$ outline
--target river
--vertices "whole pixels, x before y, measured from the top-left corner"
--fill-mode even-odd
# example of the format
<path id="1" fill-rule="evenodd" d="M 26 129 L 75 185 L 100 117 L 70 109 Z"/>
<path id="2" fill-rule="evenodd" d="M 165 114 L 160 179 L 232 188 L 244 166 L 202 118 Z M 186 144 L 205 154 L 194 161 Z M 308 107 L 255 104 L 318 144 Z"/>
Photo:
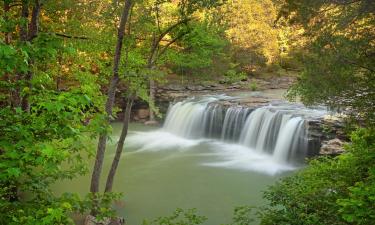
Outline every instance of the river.
<path id="1" fill-rule="evenodd" d="M 209 217 L 205 225 L 217 225 L 231 222 L 234 207 L 243 205 L 260 206 L 266 203 L 261 194 L 268 186 L 273 184 L 281 177 L 289 174 L 299 168 L 296 164 L 291 162 L 290 158 L 293 151 L 305 151 L 299 143 L 305 138 L 302 110 L 314 115 L 317 111 L 301 108 L 285 109 L 285 105 L 268 107 L 257 110 L 249 111 L 231 108 L 225 111 L 220 111 L 223 115 L 219 115 L 216 107 L 208 107 L 207 99 L 213 99 L 209 97 L 202 100 L 194 100 L 175 104 L 170 110 L 164 128 L 153 128 L 137 123 L 130 124 L 128 136 L 115 180 L 114 191 L 125 193 L 123 199 L 115 205 L 119 215 L 125 217 L 128 225 L 140 225 L 144 219 L 151 219 L 171 214 L 176 208 L 196 208 L 199 214 Z M 90 174 L 73 180 L 61 182 L 53 187 L 54 191 L 58 194 L 65 192 L 75 192 L 83 195 L 88 192 Z M 105 178 L 114 155 L 115 146 L 120 134 L 121 123 L 112 123 L 113 130 L 106 154 L 103 174 Z M 217 118 L 221 118 L 221 124 L 220 129 L 215 127 Z M 236 121 L 237 126 L 225 125 L 229 121 Z M 215 130 L 219 133 L 218 138 L 212 138 L 215 134 Z M 226 126 L 231 126 L 231 131 L 227 132 Z M 257 139 L 251 136 L 256 134 Z"/>

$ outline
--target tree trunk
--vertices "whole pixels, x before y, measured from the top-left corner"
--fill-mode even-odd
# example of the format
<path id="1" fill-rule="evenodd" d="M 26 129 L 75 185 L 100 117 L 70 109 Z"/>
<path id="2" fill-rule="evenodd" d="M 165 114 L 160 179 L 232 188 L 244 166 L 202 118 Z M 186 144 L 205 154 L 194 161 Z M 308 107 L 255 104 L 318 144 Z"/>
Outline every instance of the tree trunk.
<path id="1" fill-rule="evenodd" d="M 149 121 L 151 122 L 155 121 L 155 117 L 153 109 L 154 105 L 155 93 L 155 82 L 153 78 L 152 79 L 152 74 L 150 74 L 149 82 Z M 158 49 L 159 43 L 157 39 L 156 40 L 156 35 L 157 34 L 153 33 L 152 40 L 151 51 L 148 60 L 147 68 L 149 69 L 149 74 L 153 69 L 154 65 L 154 61 L 155 61 L 154 57 L 156 57 L 156 53 Z"/>
<path id="2" fill-rule="evenodd" d="M 21 42 L 26 42 L 28 38 L 28 33 L 27 28 L 29 13 L 29 2 L 25 0 L 22 1 L 21 14 L 21 18 L 20 33 L 20 38 Z"/>
<path id="3" fill-rule="evenodd" d="M 155 92 L 156 86 L 155 88 L 155 83 L 154 79 L 151 78 L 149 83 L 150 89 L 149 88 L 150 93 L 148 94 L 150 94 L 149 101 L 150 101 L 149 106 L 150 110 L 149 111 L 149 119 L 151 122 L 155 121 L 155 116 L 154 112 L 152 108 L 154 107 L 155 97 Z"/>
<path id="4" fill-rule="evenodd" d="M 29 25 L 28 38 L 29 41 L 33 40 L 38 34 L 39 28 L 39 19 L 41 8 L 42 4 L 41 6 L 40 0 L 35 0 L 35 4 L 32 11 L 32 15 L 31 20 Z"/>
<path id="5" fill-rule="evenodd" d="M 117 41 L 114 58 L 113 74 L 108 91 L 106 104 L 105 109 L 107 116 L 107 123 L 109 123 L 112 115 L 112 111 L 115 99 L 115 93 L 117 85 L 119 81 L 119 73 L 118 73 L 121 55 L 126 24 L 128 19 L 129 12 L 132 4 L 132 0 L 126 0 L 124 8 L 122 14 L 118 31 L 118 36 Z M 98 143 L 97 151 L 96 156 L 95 163 L 91 179 L 90 191 L 95 194 L 99 191 L 99 185 L 102 169 L 105 151 L 106 150 L 107 134 L 104 133 L 100 135 Z M 97 213 L 95 209 L 95 205 L 91 212 L 94 217 Z M 99 202 L 95 201 L 94 200 L 94 204 Z"/>
<path id="6" fill-rule="evenodd" d="M 8 14 L 10 10 L 10 5 L 8 1 L 4 1 L 4 5 L 3 8 L 5 16 L 4 17 L 5 23 L 8 22 L 9 22 L 9 18 Z M 11 41 L 11 32 L 7 31 L 6 31 L 4 35 L 4 40 L 5 44 L 9 45 Z"/>
<path id="7" fill-rule="evenodd" d="M 26 43 L 28 34 L 27 28 L 28 29 L 27 23 L 28 25 L 29 9 L 29 2 L 25 0 L 23 2 L 22 0 L 21 13 L 21 22 L 19 26 L 20 42 L 22 43 Z M 22 106 L 21 89 L 20 81 L 23 79 L 24 75 L 25 74 L 19 73 L 18 72 L 15 76 L 15 80 L 14 81 L 16 85 L 16 87 L 12 94 L 12 103 L 13 107 L 18 107 Z"/>
<path id="8" fill-rule="evenodd" d="M 172 31 L 179 26 L 186 23 L 192 19 L 190 18 L 186 18 L 182 20 L 181 20 L 170 26 L 162 32 L 157 36 L 153 32 L 152 42 L 149 59 L 148 60 L 147 68 L 151 71 L 153 70 L 156 63 L 160 56 L 164 54 L 169 47 L 178 40 L 182 38 L 183 36 L 187 34 L 186 32 L 181 34 L 174 38 L 166 45 L 160 50 L 159 47 L 160 47 L 160 43 L 166 35 Z M 154 106 L 155 108 L 155 97 L 156 89 L 155 80 L 150 77 L 149 82 L 149 118 L 150 124 L 154 124 L 151 122 L 155 122 L 155 115 L 153 109 Z"/>
<path id="9" fill-rule="evenodd" d="M 113 160 L 110 171 L 108 175 L 105 190 L 105 192 L 111 192 L 114 180 L 114 178 L 120 159 L 123 150 L 124 142 L 126 138 L 128 131 L 129 124 L 132 105 L 134 100 L 135 95 L 133 93 L 128 99 L 125 110 L 125 112 L 123 120 L 123 126 L 119 141 L 118 142 L 114 159 Z"/>
<path id="10" fill-rule="evenodd" d="M 39 0 L 35 0 L 35 3 L 32 11 L 31 20 L 28 27 L 28 34 L 26 31 L 22 31 L 26 33 L 27 33 L 27 41 L 31 41 L 38 35 L 39 25 L 39 19 L 41 8 L 41 4 Z M 26 92 L 22 98 L 21 105 L 21 107 L 24 111 L 29 112 L 30 110 L 30 105 L 28 100 L 29 96 L 30 95 Z M 24 80 L 29 90 L 30 92 L 32 88 L 32 86 L 31 82 L 33 75 L 33 74 L 31 70 L 30 70 L 24 75 Z M 29 65 L 31 66 L 33 63 L 30 59 Z"/>

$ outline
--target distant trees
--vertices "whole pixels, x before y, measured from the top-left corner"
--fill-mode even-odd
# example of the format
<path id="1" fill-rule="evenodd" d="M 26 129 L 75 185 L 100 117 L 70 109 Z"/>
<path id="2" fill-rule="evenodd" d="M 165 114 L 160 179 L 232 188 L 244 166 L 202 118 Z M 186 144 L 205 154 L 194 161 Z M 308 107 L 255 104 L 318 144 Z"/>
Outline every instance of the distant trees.
<path id="1" fill-rule="evenodd" d="M 240 1 L 230 0 L 225 5 L 225 7 L 220 8 L 218 12 L 220 14 L 222 23 L 226 28 L 225 32 L 227 37 L 231 44 L 231 51 L 230 53 L 235 63 L 239 63 L 243 70 L 250 72 L 272 64 L 277 63 L 280 52 L 279 41 L 279 29 L 276 28 L 274 24 L 277 16 L 277 8 L 271 0 L 261 1 L 254 0 Z"/>

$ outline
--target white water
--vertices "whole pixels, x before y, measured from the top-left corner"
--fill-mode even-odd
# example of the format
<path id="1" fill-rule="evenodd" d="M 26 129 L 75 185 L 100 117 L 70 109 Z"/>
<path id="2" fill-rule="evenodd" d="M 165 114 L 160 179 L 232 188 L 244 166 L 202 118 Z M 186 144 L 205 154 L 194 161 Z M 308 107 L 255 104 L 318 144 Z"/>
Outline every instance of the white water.
<path id="1" fill-rule="evenodd" d="M 304 116 L 309 115 L 322 114 L 322 112 L 307 109 L 299 105 L 285 105 L 267 106 L 253 110 L 248 108 L 237 106 L 226 108 L 217 102 L 228 97 L 221 96 L 215 97 L 210 96 L 200 99 L 192 99 L 176 103 L 170 107 L 163 127 L 159 130 L 151 132 L 142 132 L 131 135 L 128 140 L 129 144 L 137 147 L 142 151 L 152 151 L 169 150 L 188 151 L 199 145 L 207 145 L 215 157 L 214 161 L 204 161 L 201 165 L 222 167 L 243 170 L 251 170 L 269 174 L 273 174 L 283 171 L 293 169 L 293 164 L 304 159 L 308 150 L 308 135 Z"/>

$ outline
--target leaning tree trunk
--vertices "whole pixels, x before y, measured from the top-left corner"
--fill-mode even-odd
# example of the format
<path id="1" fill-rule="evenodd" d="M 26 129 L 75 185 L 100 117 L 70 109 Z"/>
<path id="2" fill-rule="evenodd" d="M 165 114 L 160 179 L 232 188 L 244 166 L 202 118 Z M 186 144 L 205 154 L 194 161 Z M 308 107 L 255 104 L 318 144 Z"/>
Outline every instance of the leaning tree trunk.
<path id="1" fill-rule="evenodd" d="M 122 130 L 117 146 L 115 156 L 112 163 L 110 171 L 108 175 L 106 183 L 105 192 L 111 192 L 114 180 L 115 175 L 122 153 L 124 145 L 124 144 L 128 131 L 129 124 L 131 111 L 135 95 L 133 94 L 128 98 L 126 106 L 123 121 L 123 126 Z"/>
<path id="2" fill-rule="evenodd" d="M 115 93 L 117 85 L 119 81 L 119 67 L 122 50 L 123 42 L 125 31 L 126 24 L 128 19 L 129 12 L 132 4 L 132 0 L 126 0 L 124 8 L 122 14 L 118 30 L 118 34 L 117 41 L 114 58 L 113 74 L 108 91 L 107 95 L 107 99 L 105 109 L 107 116 L 107 123 L 109 123 L 115 99 Z M 99 191 L 99 185 L 102 169 L 105 151 L 106 150 L 107 134 L 102 133 L 99 138 L 96 156 L 95 163 L 91 179 L 91 183 L 90 190 L 94 195 L 94 206 L 91 212 L 92 216 L 96 216 L 97 212 L 97 206 L 98 202 L 96 199 L 96 195 Z"/>

